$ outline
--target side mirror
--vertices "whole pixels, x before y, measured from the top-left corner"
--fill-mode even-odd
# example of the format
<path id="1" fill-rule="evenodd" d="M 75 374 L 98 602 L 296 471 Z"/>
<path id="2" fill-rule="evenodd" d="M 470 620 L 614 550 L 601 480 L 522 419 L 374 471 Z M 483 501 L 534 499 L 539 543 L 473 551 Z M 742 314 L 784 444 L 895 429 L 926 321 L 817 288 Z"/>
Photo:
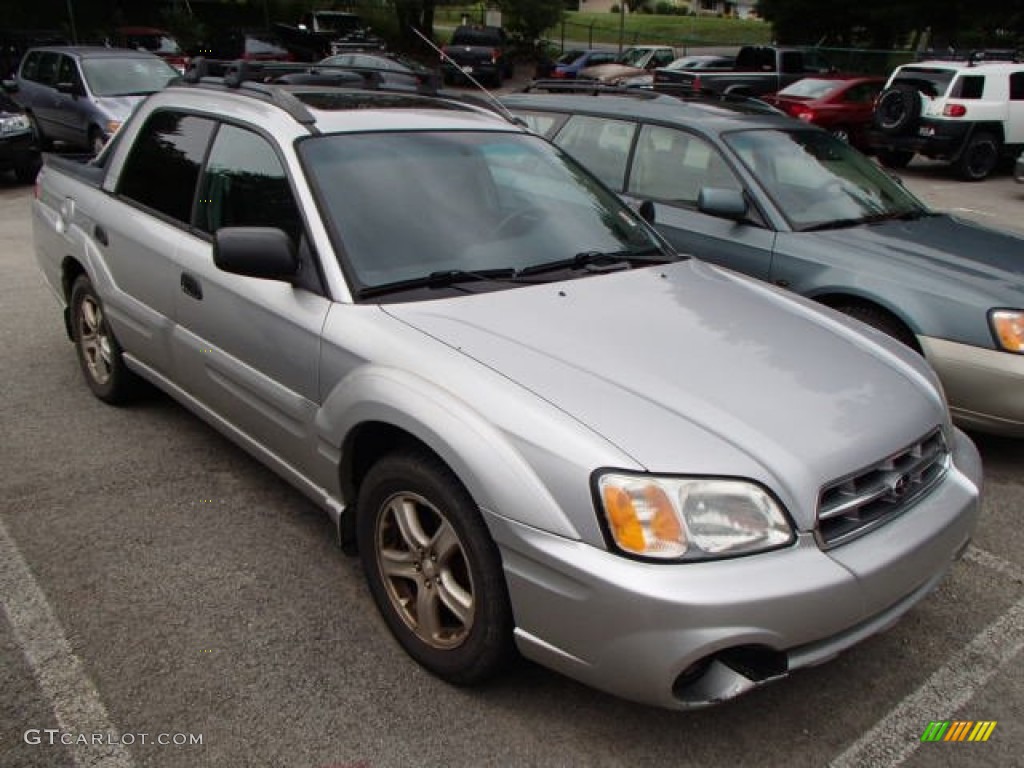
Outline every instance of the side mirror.
<path id="1" fill-rule="evenodd" d="M 214 234 L 213 257 L 216 266 L 226 272 L 251 277 L 289 282 L 297 275 L 298 263 L 293 242 L 283 230 L 269 227 L 223 227 Z"/>
<path id="2" fill-rule="evenodd" d="M 748 208 L 746 199 L 742 191 L 731 189 L 708 187 L 702 187 L 698 195 L 697 204 L 698 210 L 709 215 L 741 222 L 746 219 Z"/>

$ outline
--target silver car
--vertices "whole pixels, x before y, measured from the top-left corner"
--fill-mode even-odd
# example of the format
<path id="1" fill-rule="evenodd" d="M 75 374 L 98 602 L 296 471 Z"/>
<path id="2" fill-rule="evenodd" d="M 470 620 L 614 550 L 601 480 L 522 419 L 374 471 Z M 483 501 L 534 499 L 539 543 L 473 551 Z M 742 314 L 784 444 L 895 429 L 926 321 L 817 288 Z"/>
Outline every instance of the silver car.
<path id="1" fill-rule="evenodd" d="M 440 97 L 302 86 L 218 85 L 207 80 L 170 87 L 145 102 L 95 164 L 48 156 L 33 209 L 37 259 L 64 312 L 87 384 L 105 402 L 127 398 L 140 377 L 162 388 L 283 476 L 330 512 L 345 548 L 359 552 L 373 598 L 396 639 L 428 671 L 457 684 L 479 683 L 499 673 L 515 652 L 622 697 L 675 709 L 709 705 L 833 656 L 897 620 L 937 585 L 972 537 L 978 513 L 982 469 L 974 446 L 953 424 L 934 375 L 920 356 L 864 325 L 738 274 L 677 255 L 640 217 L 554 145 L 478 108 Z"/>
<path id="2" fill-rule="evenodd" d="M 161 58 L 148 52 L 114 48 L 82 46 L 54 46 L 31 49 L 25 54 L 14 81 L 14 95 L 30 118 L 40 148 L 49 149 L 52 141 L 60 141 L 97 153 L 118 129 L 144 97 L 162 88 L 180 74 Z"/>

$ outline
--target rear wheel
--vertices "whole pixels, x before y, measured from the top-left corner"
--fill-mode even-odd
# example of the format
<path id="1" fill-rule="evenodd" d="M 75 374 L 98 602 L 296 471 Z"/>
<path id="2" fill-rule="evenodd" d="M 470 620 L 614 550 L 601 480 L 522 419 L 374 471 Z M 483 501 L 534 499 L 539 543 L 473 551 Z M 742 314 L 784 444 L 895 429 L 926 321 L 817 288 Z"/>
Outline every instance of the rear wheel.
<path id="1" fill-rule="evenodd" d="M 126 366 L 122 358 L 122 350 L 109 325 L 103 306 L 90 281 L 84 274 L 74 281 L 70 298 L 73 338 L 79 360 L 86 382 L 96 397 L 110 404 L 122 403 L 130 399 L 137 389 L 138 379 Z"/>
<path id="2" fill-rule="evenodd" d="M 371 593 L 391 631 L 409 655 L 435 675 L 454 684 L 468 685 L 482 682 L 498 673 L 512 655 L 513 620 L 498 551 L 470 495 L 445 465 L 426 451 L 405 451 L 383 457 L 370 469 L 359 490 L 357 505 L 357 543 Z"/>
<path id="3" fill-rule="evenodd" d="M 1000 144 L 998 140 L 992 133 L 980 132 L 973 135 L 968 141 L 954 164 L 954 169 L 962 179 L 970 181 L 979 181 L 988 177 L 996 167 L 1000 158 Z"/>

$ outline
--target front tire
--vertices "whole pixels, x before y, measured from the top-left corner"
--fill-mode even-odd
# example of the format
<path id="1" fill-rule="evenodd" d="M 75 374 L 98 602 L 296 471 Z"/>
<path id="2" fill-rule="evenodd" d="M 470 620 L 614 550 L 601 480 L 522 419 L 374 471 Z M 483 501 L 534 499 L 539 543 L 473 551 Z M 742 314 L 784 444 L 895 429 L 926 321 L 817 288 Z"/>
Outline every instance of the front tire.
<path id="1" fill-rule="evenodd" d="M 87 276 L 81 274 L 73 284 L 70 301 L 73 339 L 81 368 L 87 384 L 97 398 L 110 404 L 118 404 L 130 400 L 137 390 L 138 380 L 126 366 L 122 358 L 122 350 L 109 325 L 103 306 Z"/>
<path id="2" fill-rule="evenodd" d="M 433 674 L 455 685 L 480 684 L 498 673 L 513 655 L 511 611 L 498 551 L 469 493 L 441 461 L 425 451 L 405 451 L 383 457 L 370 469 L 359 490 L 357 505 L 357 542 L 370 591 L 388 627 L 409 655 Z"/>

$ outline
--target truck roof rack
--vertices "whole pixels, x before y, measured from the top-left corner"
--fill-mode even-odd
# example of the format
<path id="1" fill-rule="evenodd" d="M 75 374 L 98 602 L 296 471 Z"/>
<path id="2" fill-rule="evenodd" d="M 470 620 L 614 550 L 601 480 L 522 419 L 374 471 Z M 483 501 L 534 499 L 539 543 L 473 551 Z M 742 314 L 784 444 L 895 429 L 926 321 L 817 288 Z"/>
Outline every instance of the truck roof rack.
<path id="1" fill-rule="evenodd" d="M 504 116 L 494 105 L 472 94 L 451 93 L 438 90 L 439 78 L 433 73 L 421 78 L 381 67 L 280 62 L 255 62 L 243 60 L 220 60 L 198 57 L 193 59 L 187 72 L 174 82 L 181 85 L 236 91 L 272 103 L 286 111 L 299 123 L 312 126 L 317 122 L 306 102 L 297 94 L 306 92 L 303 86 L 331 91 L 344 90 L 377 92 L 441 98 L 449 102 L 456 102 L 466 109 L 483 109 Z M 408 78 L 409 84 L 385 81 L 384 75 Z"/>
<path id="2" fill-rule="evenodd" d="M 968 66 L 975 66 L 979 64 L 994 62 L 1004 62 L 1019 63 L 1024 61 L 1024 53 L 1019 49 L 976 49 L 968 51 L 958 51 L 953 48 L 946 51 L 939 51 L 927 50 L 918 52 L 916 61 L 960 61 L 967 62 Z"/>

